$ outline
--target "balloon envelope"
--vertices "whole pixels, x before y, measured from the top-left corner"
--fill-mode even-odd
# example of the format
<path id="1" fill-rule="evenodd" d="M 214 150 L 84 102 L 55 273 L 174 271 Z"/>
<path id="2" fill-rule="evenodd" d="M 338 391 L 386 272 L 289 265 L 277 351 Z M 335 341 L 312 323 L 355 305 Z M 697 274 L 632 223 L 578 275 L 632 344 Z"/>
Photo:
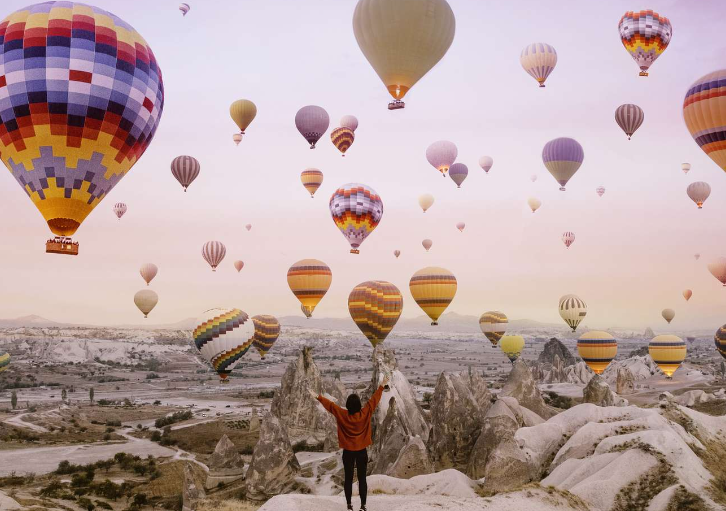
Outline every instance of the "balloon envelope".
<path id="1" fill-rule="evenodd" d="M 675 311 L 672 309 L 664 309 L 662 312 L 662 316 L 667 322 L 669 325 L 675 316 Z"/>
<path id="2" fill-rule="evenodd" d="M 726 360 L 726 325 L 724 325 L 718 329 L 714 337 L 715 346 L 719 354 Z"/>
<path id="3" fill-rule="evenodd" d="M 630 140 L 635 131 L 641 126 L 644 120 L 644 112 L 639 106 L 632 104 L 623 104 L 618 107 L 615 112 L 615 119 L 617 123 Z"/>
<path id="4" fill-rule="evenodd" d="M 358 126 L 358 120 L 355 116 L 351 115 L 346 115 L 341 118 L 340 122 L 340 126 L 347 128 L 354 132 L 355 132 Z"/>
<path id="5" fill-rule="evenodd" d="M 329 209 L 334 222 L 351 246 L 351 253 L 359 253 L 359 247 L 378 225 L 382 217 L 383 211 L 383 204 L 379 195 L 371 188 L 363 184 L 355 183 L 349 183 L 337 189 L 330 198 Z"/>
<path id="6" fill-rule="evenodd" d="M 429 250 L 432 246 L 432 240 L 428 239 L 424 239 L 422 242 L 422 245 L 428 253 Z"/>
<path id="7" fill-rule="evenodd" d="M 294 295 L 301 303 L 303 311 L 307 317 L 310 317 L 315 308 L 325 295 L 330 287 L 332 280 L 332 270 L 323 262 L 316 259 L 303 259 L 293 264 L 289 269 L 287 275 L 287 281 L 290 288 Z"/>
<path id="8" fill-rule="evenodd" d="M 189 4 L 185 3 L 181 3 L 179 7 L 179 9 L 182 13 L 184 17 L 188 12 L 189 12 L 190 8 Z"/>
<path id="9" fill-rule="evenodd" d="M 416 272 L 412 277 L 409 284 L 410 291 L 415 301 L 421 308 L 432 320 L 432 325 L 438 325 L 437 320 L 450 304 L 456 294 L 457 288 L 457 282 L 455 276 L 448 270 L 438 267 L 426 267 Z"/>
<path id="10" fill-rule="evenodd" d="M 310 149 L 314 149 L 317 142 L 327 130 L 329 126 L 329 114 L 321 107 L 313 105 L 309 105 L 302 108 L 296 113 L 295 122 L 297 129 L 310 145 Z"/>
<path id="11" fill-rule="evenodd" d="M 202 248 L 202 255 L 205 260 L 211 267 L 212 271 L 216 271 L 217 266 L 219 265 L 226 255 L 226 248 L 224 244 L 218 241 L 207 241 Z"/>
<path id="12" fill-rule="evenodd" d="M 603 186 L 598 186 L 596 189 L 596 193 L 601 197 L 603 196 L 606 190 Z"/>
<path id="13" fill-rule="evenodd" d="M 603 331 L 589 331 L 579 337 L 577 344 L 578 354 L 588 366 L 595 374 L 602 374 L 617 354 L 617 340 L 610 334 Z"/>
<path id="14" fill-rule="evenodd" d="M 493 346 L 497 346 L 498 342 L 506 332 L 506 330 L 508 323 L 508 318 L 504 313 L 497 311 L 489 311 L 481 314 L 479 321 L 480 329 Z"/>
<path id="15" fill-rule="evenodd" d="M 690 171 L 691 167 L 691 164 L 689 163 L 682 163 L 681 166 L 682 169 L 685 174 L 686 174 Z"/>
<path id="16" fill-rule="evenodd" d="M 673 335 L 658 335 L 651 340 L 649 344 L 649 354 L 653 360 L 667 377 L 671 378 L 674 373 L 685 359 L 687 352 L 686 344 L 680 337 Z"/>
<path id="17" fill-rule="evenodd" d="M 304 170 L 301 174 L 301 181 L 306 190 L 310 193 L 313 198 L 315 193 L 321 185 L 323 181 L 323 173 L 319 170 L 315 168 L 309 168 Z"/>
<path id="18" fill-rule="evenodd" d="M 459 188 L 464 181 L 468 175 L 468 167 L 461 163 L 455 163 L 450 166 L 449 173 L 450 178 L 456 183 L 458 188 Z"/>
<path id="19" fill-rule="evenodd" d="M 182 186 L 185 192 L 190 184 L 196 179 L 200 171 L 200 162 L 193 157 L 184 155 L 175 158 L 171 164 L 171 171 L 173 175 Z"/>
<path id="20" fill-rule="evenodd" d="M 257 350 L 262 360 L 264 360 L 267 354 L 279 336 L 281 328 L 279 322 L 276 317 L 269 315 L 257 315 L 252 317 L 254 328 L 253 340 L 252 344 Z"/>
<path id="21" fill-rule="evenodd" d="M 158 295 L 152 290 L 148 289 L 144 289 L 137 292 L 134 296 L 134 302 L 138 309 L 143 313 L 145 318 L 147 318 L 149 313 L 152 311 L 158 302 Z"/>
<path id="22" fill-rule="evenodd" d="M 488 174 L 489 171 L 493 165 L 493 158 L 489 156 L 482 156 L 479 160 L 479 164 L 482 169 Z"/>
<path id="23" fill-rule="evenodd" d="M 389 282 L 383 281 L 368 281 L 357 285 L 351 292 L 348 299 L 348 306 L 350 315 L 358 327 L 374 348 L 386 338 L 397 322 L 401 314 L 403 305 L 403 296 L 397 287 Z"/>
<path id="24" fill-rule="evenodd" d="M 711 191 L 711 187 L 708 183 L 699 181 L 690 184 L 687 188 L 687 194 L 692 201 L 697 205 L 699 209 L 702 209 L 703 204 L 710 195 Z"/>
<path id="25" fill-rule="evenodd" d="M 584 301 L 574 294 L 569 294 L 561 297 L 559 301 L 559 312 L 561 317 L 575 333 L 577 327 L 587 314 L 587 306 Z"/>
<path id="26" fill-rule="evenodd" d="M 530 198 L 529 198 L 527 202 L 529 206 L 533 213 L 538 209 L 541 207 L 542 202 L 539 199 L 532 197 Z"/>
<path id="27" fill-rule="evenodd" d="M 394 255 L 397 259 L 400 256 L 401 252 L 400 250 L 394 250 Z"/>
<path id="28" fill-rule="evenodd" d="M 230 115 L 232 119 L 239 128 L 240 132 L 243 135 L 248 127 L 254 119 L 256 117 L 257 111 L 256 105 L 252 102 L 245 99 L 234 101 L 230 106 Z"/>
<path id="29" fill-rule="evenodd" d="M 331 133 L 331 140 L 333 144 L 342 154 L 344 157 L 346 152 L 350 147 L 354 141 L 355 138 L 354 133 L 351 129 L 344 127 L 340 127 L 335 129 Z"/>
<path id="30" fill-rule="evenodd" d="M 233 263 L 233 264 L 235 268 L 238 272 L 239 273 L 244 266 L 244 262 L 240 260 L 238 260 Z"/>
<path id="31" fill-rule="evenodd" d="M 151 263 L 145 263 L 140 268 L 140 274 L 148 286 L 150 283 L 158 273 L 158 268 L 155 264 Z"/>
<path id="32" fill-rule="evenodd" d="M 114 213 L 117 217 L 119 220 L 125 214 L 127 210 L 127 206 L 125 203 L 121 203 L 119 202 L 114 205 L 113 209 Z"/>
<path id="33" fill-rule="evenodd" d="M 640 76 L 648 76 L 648 69 L 659 56 L 665 51 L 672 37 L 672 27 L 668 19 L 651 10 L 643 10 L 638 12 L 628 11 L 622 17 L 618 25 L 618 29 L 622 43 L 641 70 Z"/>
<path id="34" fill-rule="evenodd" d="M 513 364 L 520 356 L 525 344 L 524 338 L 518 335 L 503 335 L 498 344 L 503 352 Z"/>
<path id="35" fill-rule="evenodd" d="M 426 149 L 426 157 L 428 161 L 433 167 L 441 172 L 445 176 L 449 169 L 454 163 L 458 154 L 458 150 L 455 144 L 449 141 L 441 140 L 433 143 Z"/>
<path id="36" fill-rule="evenodd" d="M 464 232 L 463 231 L 465 227 L 465 223 L 463 222 L 459 222 L 456 224 L 456 228 L 462 232 Z"/>
<path id="37" fill-rule="evenodd" d="M 540 87 L 545 87 L 544 83 L 557 64 L 557 54 L 554 48 L 548 44 L 544 43 L 534 43 L 525 47 L 520 54 L 520 62 L 524 70 L 534 78 L 538 82 Z"/>
<path id="38" fill-rule="evenodd" d="M 562 238 L 563 243 L 565 244 L 568 249 L 574 242 L 575 240 L 575 234 L 572 232 L 568 231 L 563 233 Z"/>
<path id="39" fill-rule="evenodd" d="M 542 156 L 545 167 L 560 185 L 560 190 L 565 192 L 565 186 L 579 168 L 584 160 L 584 152 L 581 145 L 574 139 L 564 137 L 549 141 L 543 148 Z"/>
<path id="40" fill-rule="evenodd" d="M 434 199 L 433 195 L 429 194 L 424 194 L 420 196 L 419 195 L 418 201 L 420 206 L 423 210 L 424 214 L 434 203 Z"/>
<path id="41" fill-rule="evenodd" d="M 683 291 L 683 295 L 686 301 L 690 300 L 690 299 L 692 296 L 692 290 L 688 289 L 687 289 Z"/>
<path id="42" fill-rule="evenodd" d="M 226 379 L 252 345 L 254 338 L 254 325 L 245 312 L 235 308 L 215 308 L 205 311 L 197 320 L 197 324 L 192 333 L 194 345 L 199 353 L 212 367 L 218 374 L 222 380 Z"/>
<path id="43" fill-rule="evenodd" d="M 716 278 L 726 287 L 726 258 L 722 257 L 719 257 L 708 264 L 708 269 L 712 275 Z"/>

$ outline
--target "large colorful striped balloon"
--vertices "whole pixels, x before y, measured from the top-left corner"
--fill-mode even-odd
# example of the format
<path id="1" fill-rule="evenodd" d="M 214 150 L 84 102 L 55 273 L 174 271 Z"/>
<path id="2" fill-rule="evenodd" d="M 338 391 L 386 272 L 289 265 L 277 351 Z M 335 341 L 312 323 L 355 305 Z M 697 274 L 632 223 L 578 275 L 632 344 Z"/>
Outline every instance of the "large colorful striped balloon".
<path id="1" fill-rule="evenodd" d="M 584 334 L 578 339 L 577 344 L 578 353 L 583 360 L 594 373 L 598 374 L 602 374 L 617 354 L 617 340 L 610 334 L 603 331 L 589 331 Z"/>
<path id="2" fill-rule="evenodd" d="M 426 158 L 431 165 L 442 173 L 444 177 L 449 170 L 450 166 L 454 164 L 458 154 L 458 150 L 455 144 L 449 141 L 441 140 L 433 143 L 426 149 Z"/>
<path id="3" fill-rule="evenodd" d="M 559 301 L 559 313 L 561 317 L 575 333 L 577 327 L 587 314 L 587 306 L 584 301 L 574 294 L 569 294 L 561 297 Z"/>
<path id="4" fill-rule="evenodd" d="M 615 119 L 620 128 L 624 131 L 628 138 L 630 140 L 635 131 L 641 126 L 644 120 L 644 112 L 640 107 L 634 104 L 623 104 L 618 107 L 615 112 Z"/>
<path id="5" fill-rule="evenodd" d="M 317 142 L 327 130 L 329 126 L 329 114 L 321 107 L 313 105 L 309 105 L 302 108 L 296 113 L 295 122 L 297 129 L 310 145 L 310 149 L 314 149 Z"/>
<path id="6" fill-rule="evenodd" d="M 275 342 L 278 338 L 280 333 L 280 324 L 276 317 L 269 315 L 257 315 L 252 317 L 252 321 L 254 325 L 253 345 L 257 350 L 262 360 L 265 360 L 266 355 L 272 347 Z"/>
<path id="7" fill-rule="evenodd" d="M 557 54 L 554 48 L 548 44 L 544 43 L 534 43 L 525 47 L 522 51 L 520 57 L 520 62 L 525 71 L 533 77 L 539 83 L 539 87 L 545 87 L 545 82 L 547 78 L 554 69 L 557 62 Z"/>
<path id="8" fill-rule="evenodd" d="M 395 326 L 401 314 L 403 306 L 403 297 L 398 288 L 390 282 L 382 281 L 366 281 L 356 286 L 351 292 L 348 299 L 349 312 L 353 320 L 375 349 L 378 343 L 382 343 Z"/>
<path id="9" fill-rule="evenodd" d="M 287 275 L 287 281 L 290 288 L 297 299 L 301 302 L 302 310 L 308 319 L 311 316 L 315 308 L 327 292 L 332 282 L 332 270 L 323 262 L 316 259 L 303 259 L 293 264 L 289 269 Z"/>
<path id="10" fill-rule="evenodd" d="M 331 140 L 334 146 L 341 152 L 343 157 L 354 141 L 355 137 L 353 130 L 345 127 L 341 127 L 334 129 L 331 133 Z"/>
<path id="11" fill-rule="evenodd" d="M 499 344 L 500 348 L 510 361 L 513 363 L 519 358 L 525 346 L 525 341 L 523 337 L 518 335 L 506 335 L 501 338 Z"/>
<path id="12" fill-rule="evenodd" d="M 383 202 L 375 190 L 363 184 L 349 183 L 337 189 L 330 198 L 329 209 L 334 222 L 351 246 L 351 253 L 358 254 L 360 245 L 375 229 L 381 220 L 383 213 Z"/>
<path id="13" fill-rule="evenodd" d="M 714 338 L 715 346 L 717 350 L 724 359 L 726 359 L 726 325 L 724 325 L 717 330 Z"/>
<path id="14" fill-rule="evenodd" d="M 189 185 L 196 179 L 200 172 L 200 163 L 196 158 L 185 155 L 175 157 L 171 164 L 171 171 L 173 175 L 183 187 L 185 193 Z"/>
<path id="15" fill-rule="evenodd" d="M 321 185 L 323 181 L 323 173 L 319 170 L 315 168 L 309 168 L 302 171 L 301 176 L 301 181 L 306 190 L 310 193 L 312 199 L 314 195 Z"/>
<path id="16" fill-rule="evenodd" d="M 0 158 L 44 217 L 51 231 L 59 236 L 72 236 L 83 221 L 144 154 L 155 134 L 163 110 L 164 90 L 161 74 L 153 53 L 144 39 L 129 24 L 112 14 L 96 7 L 65 1 L 50 1 L 29 6 L 11 14 L 0 23 Z"/>
<path id="17" fill-rule="evenodd" d="M 253 321 L 249 321 L 248 315 L 239 309 L 219 308 L 206 310 L 197 321 L 197 325 L 192 332 L 194 345 L 200 354 L 213 368 L 224 383 L 232 371 L 252 345 L 255 331 Z"/>
<path id="18" fill-rule="evenodd" d="M 157 274 L 158 272 L 158 268 L 155 264 L 151 263 L 145 263 L 140 268 L 140 274 L 148 286 Z"/>
<path id="19" fill-rule="evenodd" d="M 508 323 L 508 319 L 506 315 L 499 311 L 487 311 L 480 316 L 479 325 L 482 332 L 491 343 L 495 347 L 505 333 Z"/>
<path id="20" fill-rule="evenodd" d="M 545 166 L 558 183 L 561 185 L 560 190 L 565 192 L 565 186 L 575 173 L 580 167 L 584 159 L 584 152 L 581 145 L 575 139 L 563 137 L 549 141 L 543 148 L 542 157 Z"/>
<path id="21" fill-rule="evenodd" d="M 669 380 L 674 373 L 685 359 L 687 352 L 686 344 L 680 337 L 673 335 L 658 335 L 651 340 L 648 347 L 650 356 Z"/>
<path id="22" fill-rule="evenodd" d="M 126 213 L 127 209 L 127 205 L 125 203 L 119 202 L 114 205 L 113 209 L 114 213 L 117 217 L 120 220 L 122 216 Z"/>
<path id="23" fill-rule="evenodd" d="M 628 11 L 624 14 L 618 24 L 618 29 L 622 43 L 641 70 L 639 76 L 648 76 L 648 69 L 659 56 L 665 51 L 672 37 L 672 27 L 668 19 L 651 10 L 643 10 L 639 12 Z"/>
<path id="24" fill-rule="evenodd" d="M 158 302 L 158 297 L 157 293 L 152 290 L 148 289 L 144 289 L 137 292 L 134 296 L 134 302 L 138 309 L 144 314 L 144 318 L 147 318 L 149 313 L 154 309 Z"/>
<path id="25" fill-rule="evenodd" d="M 683 106 L 683 117 L 690 134 L 699 146 L 722 170 L 726 171 L 726 69 L 721 69 L 705 75 L 691 85 L 685 95 Z M 690 171 L 690 164 L 682 164 L 684 172 Z"/>
<path id="26" fill-rule="evenodd" d="M 202 255 L 205 260 L 211 267 L 212 271 L 216 271 L 217 266 L 219 265 L 226 255 L 226 248 L 224 244 L 218 241 L 207 241 L 202 248 Z"/>
<path id="27" fill-rule="evenodd" d="M 468 168 L 465 164 L 461 163 L 455 163 L 450 166 L 449 173 L 450 178 L 457 184 L 457 188 L 460 188 L 461 185 L 468 176 Z"/>
<path id="28" fill-rule="evenodd" d="M 412 277 L 409 284 L 410 291 L 414 299 L 421 309 L 431 318 L 433 326 L 438 325 L 437 320 L 450 304 L 455 296 L 457 289 L 457 281 L 455 277 L 449 270 L 438 267 L 426 267 L 416 272 Z"/>
<path id="29" fill-rule="evenodd" d="M 0 373 L 1 373 L 9 368 L 10 364 L 11 358 L 10 354 L 6 352 L 0 352 Z"/>

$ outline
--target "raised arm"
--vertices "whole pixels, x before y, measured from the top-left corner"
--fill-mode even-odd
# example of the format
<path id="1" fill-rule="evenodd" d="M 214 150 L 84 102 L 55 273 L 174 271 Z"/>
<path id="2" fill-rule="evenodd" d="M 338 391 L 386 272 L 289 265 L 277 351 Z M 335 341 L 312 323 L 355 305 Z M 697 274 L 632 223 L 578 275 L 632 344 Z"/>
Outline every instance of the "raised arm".
<path id="1" fill-rule="evenodd" d="M 380 401 L 384 388 L 383 384 L 378 388 L 368 401 L 365 406 L 370 409 L 371 415 L 375 410 Z"/>

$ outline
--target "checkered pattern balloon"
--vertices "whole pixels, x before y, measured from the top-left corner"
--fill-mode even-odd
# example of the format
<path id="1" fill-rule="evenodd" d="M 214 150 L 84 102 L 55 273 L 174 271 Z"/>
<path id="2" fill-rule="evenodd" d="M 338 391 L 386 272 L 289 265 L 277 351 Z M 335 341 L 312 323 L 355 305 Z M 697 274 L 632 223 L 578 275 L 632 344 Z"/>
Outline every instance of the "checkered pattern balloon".
<path id="1" fill-rule="evenodd" d="M 332 217 L 336 225 L 351 245 L 351 253 L 359 253 L 358 248 L 371 232 L 376 228 L 382 217 L 383 211 L 383 204 L 379 195 L 371 188 L 365 185 L 356 183 L 349 183 L 338 188 L 331 197 L 329 207 Z"/>
<path id="2" fill-rule="evenodd" d="M 0 157 L 44 217 L 53 233 L 64 236 L 72 235 L 88 215 L 140 158 L 153 138 L 163 109 L 164 93 L 161 74 L 153 53 L 143 38 L 128 24 L 112 14 L 92 6 L 64 1 L 54 1 L 33 5 L 12 13 L 0 23 Z"/>

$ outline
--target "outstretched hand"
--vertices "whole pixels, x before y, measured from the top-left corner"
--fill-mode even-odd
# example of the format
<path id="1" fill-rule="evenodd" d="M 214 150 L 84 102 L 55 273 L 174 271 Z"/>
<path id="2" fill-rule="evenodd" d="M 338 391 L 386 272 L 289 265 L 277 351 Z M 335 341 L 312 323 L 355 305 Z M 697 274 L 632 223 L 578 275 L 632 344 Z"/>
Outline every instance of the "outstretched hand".
<path id="1" fill-rule="evenodd" d="M 381 383 L 381 386 L 387 386 L 390 381 L 390 378 L 388 374 L 386 374 L 383 379 Z"/>
<path id="2" fill-rule="evenodd" d="M 313 390 L 309 388 L 308 387 L 307 391 L 309 394 L 313 399 L 317 399 L 318 397 L 318 393 Z"/>

